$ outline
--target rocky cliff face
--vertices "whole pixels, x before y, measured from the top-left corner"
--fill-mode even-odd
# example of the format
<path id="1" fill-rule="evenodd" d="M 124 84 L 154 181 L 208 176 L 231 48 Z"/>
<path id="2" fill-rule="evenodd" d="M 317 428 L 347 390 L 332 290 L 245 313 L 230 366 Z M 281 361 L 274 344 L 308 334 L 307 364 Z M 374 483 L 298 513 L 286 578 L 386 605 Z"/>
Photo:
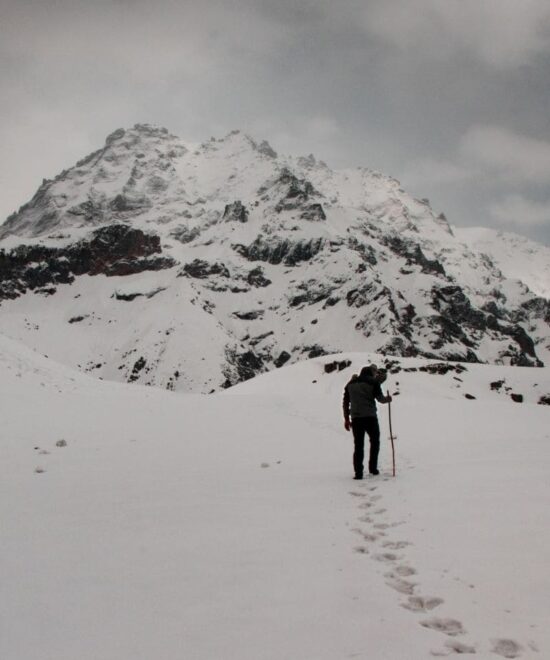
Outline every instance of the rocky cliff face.
<path id="1" fill-rule="evenodd" d="M 115 131 L 98 150 L 52 180 L 44 182 L 34 197 L 0 227 L 0 331 L 22 340 L 51 356 L 105 378 L 134 381 L 190 391 L 209 391 L 225 387 L 264 370 L 324 353 L 370 350 L 395 355 L 538 366 L 550 353 L 550 303 L 516 279 L 507 279 L 487 255 L 463 244 L 453 233 L 444 216 L 434 214 L 427 200 L 416 200 L 403 191 L 397 181 L 367 169 L 334 171 L 314 158 L 281 158 L 266 142 L 258 143 L 237 131 L 194 148 L 162 129 L 138 124 L 132 129 Z"/>

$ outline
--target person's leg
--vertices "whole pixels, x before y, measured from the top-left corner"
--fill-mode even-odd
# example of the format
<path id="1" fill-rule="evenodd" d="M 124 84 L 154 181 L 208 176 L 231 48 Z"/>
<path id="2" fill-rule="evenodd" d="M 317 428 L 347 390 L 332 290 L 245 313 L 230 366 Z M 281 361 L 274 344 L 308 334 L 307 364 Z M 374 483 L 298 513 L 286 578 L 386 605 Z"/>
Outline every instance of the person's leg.
<path id="1" fill-rule="evenodd" d="M 364 448 L 364 443 L 365 429 L 362 418 L 355 418 L 351 421 L 354 440 L 354 446 L 353 463 L 356 478 L 362 478 L 363 474 Z"/>
<path id="2" fill-rule="evenodd" d="M 366 430 L 369 436 L 370 443 L 369 466 L 369 472 L 372 474 L 378 474 L 378 459 L 380 444 L 380 433 L 378 421 L 377 417 L 369 417 L 365 419 L 365 424 Z"/>

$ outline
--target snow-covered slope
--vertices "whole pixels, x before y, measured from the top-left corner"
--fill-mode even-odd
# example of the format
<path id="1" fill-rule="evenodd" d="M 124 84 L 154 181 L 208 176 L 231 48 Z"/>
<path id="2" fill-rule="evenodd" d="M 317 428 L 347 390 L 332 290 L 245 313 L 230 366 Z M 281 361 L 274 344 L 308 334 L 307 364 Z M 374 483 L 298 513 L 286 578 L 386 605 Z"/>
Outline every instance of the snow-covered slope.
<path id="1" fill-rule="evenodd" d="M 341 426 L 340 392 L 352 373 L 381 356 L 361 354 L 326 356 L 275 371 L 213 396 L 185 395 L 132 385 L 105 382 L 74 372 L 0 335 L 0 398 L 2 405 L 0 508 L 2 539 L 0 546 L 0 657 L 12 660 L 98 660 L 181 660 L 279 660 L 283 658 L 410 660 L 475 652 L 477 658 L 543 659 L 550 656 L 548 547 L 550 523 L 549 407 L 534 402 L 550 392 L 549 370 L 477 365 L 432 364 L 418 359 L 391 362 L 388 387 L 395 395 L 392 410 L 397 452 L 397 477 L 392 479 L 386 413 L 382 408 L 381 475 L 359 482 L 351 480 L 351 439 Z M 524 403 L 513 402 L 511 394 L 523 393 Z"/>
<path id="2" fill-rule="evenodd" d="M 487 254 L 506 277 L 520 280 L 525 284 L 536 294 L 547 299 L 550 299 L 550 248 L 513 233 L 501 231 L 480 227 L 471 227 L 465 228 L 453 227 L 454 234 L 470 248 Z"/>
<path id="3" fill-rule="evenodd" d="M 237 131 L 194 148 L 160 128 L 140 125 L 109 135 L 104 147 L 41 186 L 34 198 L 0 227 L 0 331 L 62 362 L 107 379 L 136 382 L 192 392 L 211 392 L 287 363 L 334 352 L 371 350 L 396 355 L 537 366 L 550 357 L 550 301 L 535 295 L 524 283 L 505 277 L 486 255 L 471 249 L 455 236 L 444 217 L 435 215 L 426 200 L 413 199 L 393 179 L 364 168 L 336 171 L 311 156 L 304 158 L 281 157 L 265 142 L 259 143 Z"/>

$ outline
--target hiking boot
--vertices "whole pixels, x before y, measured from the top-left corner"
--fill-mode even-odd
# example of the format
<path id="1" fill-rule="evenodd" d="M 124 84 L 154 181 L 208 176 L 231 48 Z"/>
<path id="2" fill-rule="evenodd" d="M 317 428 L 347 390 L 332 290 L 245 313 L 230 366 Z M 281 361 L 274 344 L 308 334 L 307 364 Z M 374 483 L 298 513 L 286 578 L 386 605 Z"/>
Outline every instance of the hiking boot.
<path id="1" fill-rule="evenodd" d="M 372 469 L 369 471 L 371 475 L 379 475 L 379 470 L 375 468 L 376 469 Z"/>
<path id="2" fill-rule="evenodd" d="M 362 473 L 360 474 L 356 474 L 353 478 L 356 480 L 361 480 L 363 479 L 363 475 Z"/>

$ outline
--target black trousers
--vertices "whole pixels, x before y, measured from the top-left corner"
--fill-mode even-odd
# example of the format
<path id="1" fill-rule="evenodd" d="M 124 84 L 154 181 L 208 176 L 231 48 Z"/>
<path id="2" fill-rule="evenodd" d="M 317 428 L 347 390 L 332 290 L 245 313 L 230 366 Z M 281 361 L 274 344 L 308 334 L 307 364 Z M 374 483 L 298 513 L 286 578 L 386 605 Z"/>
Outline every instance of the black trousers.
<path id="1" fill-rule="evenodd" d="M 377 468 L 380 443 L 380 431 L 377 417 L 362 417 L 352 418 L 351 422 L 354 440 L 354 446 L 353 463 L 356 476 L 363 476 L 364 446 L 365 432 L 368 434 L 370 443 L 369 464 L 369 472 L 374 472 Z"/>

